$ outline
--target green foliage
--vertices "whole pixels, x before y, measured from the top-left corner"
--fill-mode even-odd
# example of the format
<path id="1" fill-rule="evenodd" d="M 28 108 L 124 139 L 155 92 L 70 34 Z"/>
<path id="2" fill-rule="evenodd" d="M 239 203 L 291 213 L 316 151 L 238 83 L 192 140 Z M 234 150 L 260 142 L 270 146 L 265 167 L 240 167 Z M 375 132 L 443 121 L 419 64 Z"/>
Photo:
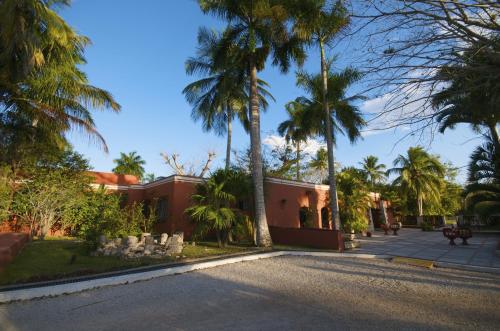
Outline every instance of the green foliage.
<path id="1" fill-rule="evenodd" d="M 0 223 L 5 220 L 9 217 L 9 211 L 11 206 L 12 200 L 12 192 L 10 178 L 11 178 L 10 173 L 10 169 L 7 167 L 0 167 Z"/>
<path id="2" fill-rule="evenodd" d="M 469 182 L 465 191 L 466 196 L 465 201 L 466 208 L 482 217 L 486 217 L 500 213 L 500 154 L 498 151 L 498 145 L 490 138 L 484 145 L 476 148 L 472 155 L 469 165 Z"/>
<path id="3" fill-rule="evenodd" d="M 439 110 L 437 119 L 440 123 L 440 131 L 444 132 L 448 127 L 452 129 L 459 123 L 469 123 L 477 132 L 482 128 L 489 130 L 491 138 L 499 145 L 500 141 L 496 127 L 500 121 L 500 85 L 498 77 L 500 70 L 497 60 L 500 53 L 500 40 L 498 34 L 491 39 L 491 45 L 476 45 L 463 52 L 455 52 L 454 56 L 456 61 L 453 65 L 447 65 L 440 68 L 434 78 L 446 87 L 432 96 L 433 107 Z"/>
<path id="4" fill-rule="evenodd" d="M 370 203 L 369 192 L 363 178 L 363 173 L 358 169 L 351 167 L 345 168 L 337 175 L 337 185 L 339 201 L 339 208 L 340 216 L 343 222 L 344 228 L 347 231 L 361 232 L 366 230 L 368 225 L 368 211 L 370 207 Z"/>
<path id="5" fill-rule="evenodd" d="M 369 184 L 371 189 L 375 189 L 376 185 L 381 183 L 385 180 L 386 176 L 385 169 L 386 171 L 386 165 L 378 163 L 378 157 L 372 155 L 368 155 L 370 156 L 365 157 L 361 163 L 360 163 L 362 167 L 362 171 L 366 179 Z"/>
<path id="6" fill-rule="evenodd" d="M 151 233 L 155 224 L 157 223 L 158 219 L 158 199 L 154 198 L 146 204 L 143 204 L 143 217 L 142 222 L 140 225 L 141 230 L 145 233 Z"/>
<path id="7" fill-rule="evenodd" d="M 324 147 L 317 150 L 316 155 L 312 157 L 308 165 L 309 170 L 316 175 L 313 181 L 321 184 L 324 183 L 328 176 L 328 158 L 327 151 Z"/>
<path id="8" fill-rule="evenodd" d="M 216 232 L 218 241 L 221 246 L 225 245 L 228 239 L 228 232 L 240 221 L 245 219 L 240 212 L 235 206 L 239 199 L 245 199 L 249 197 L 250 193 L 250 182 L 247 175 L 234 170 L 218 170 L 207 180 L 204 183 L 197 186 L 197 193 L 192 196 L 193 206 L 187 208 L 185 212 L 197 223 L 196 231 L 198 236 L 202 236 L 212 231 Z"/>
<path id="9" fill-rule="evenodd" d="M 130 204 L 127 204 L 122 210 L 122 216 L 119 220 L 119 229 L 114 235 L 120 237 L 124 237 L 132 235 L 135 236 L 139 235 L 142 231 L 141 226 L 147 229 L 148 219 L 144 214 L 144 208 L 143 203 L 134 202 Z"/>
<path id="10" fill-rule="evenodd" d="M 424 201 L 427 203 L 431 202 L 436 204 L 440 203 L 441 194 L 441 190 L 445 173 L 445 167 L 436 156 L 428 154 L 423 148 L 419 147 L 410 147 L 406 155 L 399 155 L 394 162 L 394 168 L 388 170 L 388 174 L 393 174 L 397 175 L 396 179 L 393 181 L 393 185 L 400 187 L 402 193 L 407 195 L 409 201 L 409 197 L 413 196 L 417 205 L 416 211 L 419 216 L 423 215 L 424 211 Z"/>
<path id="11" fill-rule="evenodd" d="M 127 154 L 123 153 L 120 153 L 120 158 L 113 160 L 116 165 L 112 170 L 115 174 L 133 175 L 137 177 L 140 181 L 143 177 L 145 172 L 144 168 L 145 162 L 138 154 L 134 151 Z"/>
<path id="12" fill-rule="evenodd" d="M 16 215 L 21 222 L 29 226 L 34 235 L 38 231 L 42 239 L 54 224 L 61 220 L 66 210 L 72 207 L 74 201 L 79 200 L 84 193 L 90 183 L 90 179 L 84 172 L 88 167 L 88 163 L 80 154 L 67 150 L 57 155 L 57 159 L 50 160 L 48 159 L 39 161 L 36 167 L 23 169 L 24 173 L 22 178 L 16 178 L 16 185 L 11 188 L 12 204 L 10 214 Z"/>
<path id="13" fill-rule="evenodd" d="M 80 67 L 85 64 L 84 49 L 91 42 L 88 38 L 77 34 L 55 11 L 57 5 L 68 5 L 69 1 L 62 0 L 54 1 L 33 0 L 29 1 L 5 0 L 0 3 L 0 20 L 3 24 L 0 33 L 0 102 L 4 107 L 0 111 L 12 117 L 26 117 L 33 127 L 43 127 L 49 129 L 51 142 L 65 141 L 64 132 L 76 128 L 81 129 L 98 142 L 107 150 L 103 137 L 97 132 L 89 109 L 111 109 L 118 112 L 120 108 L 110 93 L 89 84 L 87 77 Z"/>
<path id="14" fill-rule="evenodd" d="M 120 223 L 123 217 L 120 205 L 120 196 L 116 194 L 109 194 L 104 187 L 101 187 L 94 191 L 88 190 L 80 199 L 72 201 L 72 205 L 66 209 L 63 220 L 65 226 L 70 226 L 75 236 L 83 239 L 95 247 L 97 244 L 99 235 L 105 235 L 108 237 L 114 237 L 120 230 Z"/>
<path id="15" fill-rule="evenodd" d="M 96 190 L 89 190 L 79 199 L 74 199 L 70 207 L 66 209 L 63 219 L 63 224 L 72 228 L 73 235 L 86 241 L 93 248 L 97 247 L 99 235 L 104 235 L 109 238 L 124 237 L 131 235 L 137 236 L 142 232 L 150 232 L 156 219 L 155 213 L 144 216 L 144 205 L 140 203 L 127 204 L 125 207 L 121 208 L 123 196 L 107 192 L 103 186 Z"/>
<path id="16" fill-rule="evenodd" d="M 347 96 L 347 89 L 361 78 L 361 74 L 352 68 L 348 68 L 338 73 L 327 71 L 328 92 L 326 98 L 329 109 L 336 109 L 331 114 L 330 121 L 333 129 L 332 136 L 334 143 L 337 134 L 345 134 L 352 143 L 361 137 L 361 129 L 366 123 L 359 109 L 354 103 L 365 98 L 361 96 Z M 303 117 L 304 121 L 302 124 L 303 130 L 309 134 L 326 137 L 326 126 L 322 94 L 322 76 L 319 74 L 313 75 L 300 71 L 297 75 L 297 85 L 306 91 L 310 95 L 297 98 L 294 102 L 300 104 L 305 113 Z"/>
<path id="17" fill-rule="evenodd" d="M 433 231 L 434 228 L 431 222 L 425 221 L 423 223 L 422 221 L 421 227 L 422 231 Z"/>

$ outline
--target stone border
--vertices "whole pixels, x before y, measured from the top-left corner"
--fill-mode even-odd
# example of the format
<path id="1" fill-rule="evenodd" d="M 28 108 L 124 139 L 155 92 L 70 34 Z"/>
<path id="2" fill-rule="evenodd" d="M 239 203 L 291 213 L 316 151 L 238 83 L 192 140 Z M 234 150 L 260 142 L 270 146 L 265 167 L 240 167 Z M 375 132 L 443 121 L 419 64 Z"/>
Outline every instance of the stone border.
<path id="1" fill-rule="evenodd" d="M 134 271 L 117 275 L 108 276 L 83 280 L 78 280 L 71 282 L 64 282 L 63 280 L 58 284 L 33 287 L 33 284 L 23 288 L 6 289 L 0 292 L 0 303 L 6 303 L 21 300 L 29 300 L 37 298 L 47 297 L 73 293 L 105 286 L 125 284 L 148 280 L 159 277 L 178 274 L 215 267 L 223 265 L 274 257 L 283 256 L 306 256 L 329 257 L 366 258 L 371 258 L 390 259 L 388 255 L 359 254 L 327 252 L 290 251 L 275 251 L 263 253 L 248 254 L 232 257 L 206 261 L 180 263 L 173 266 L 168 266 L 152 270 L 140 272 Z"/>

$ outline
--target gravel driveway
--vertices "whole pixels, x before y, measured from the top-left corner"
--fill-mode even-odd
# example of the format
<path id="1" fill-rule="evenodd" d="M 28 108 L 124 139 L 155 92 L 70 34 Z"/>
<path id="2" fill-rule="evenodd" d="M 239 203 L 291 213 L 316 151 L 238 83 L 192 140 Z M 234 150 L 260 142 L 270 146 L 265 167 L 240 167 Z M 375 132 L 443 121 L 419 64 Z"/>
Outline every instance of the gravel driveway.
<path id="1" fill-rule="evenodd" d="M 246 329 L 250 330 L 363 329 L 371 330 L 412 329 L 454 329 L 489 330 L 500 329 L 500 275 L 443 269 L 430 270 L 395 264 L 381 260 L 299 257 L 288 256 L 234 264 L 181 275 L 164 277 L 133 284 L 103 288 L 70 295 L 5 305 L 0 305 L 0 330 L 136 330 L 143 331 L 172 329 L 195 330 Z"/>

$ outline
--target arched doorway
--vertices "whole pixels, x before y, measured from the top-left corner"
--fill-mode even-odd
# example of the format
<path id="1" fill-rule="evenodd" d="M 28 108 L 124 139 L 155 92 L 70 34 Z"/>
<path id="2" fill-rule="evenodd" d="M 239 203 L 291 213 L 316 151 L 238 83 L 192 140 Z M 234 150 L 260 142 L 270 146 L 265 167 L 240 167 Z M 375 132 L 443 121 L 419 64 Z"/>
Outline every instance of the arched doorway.
<path id="1" fill-rule="evenodd" d="M 321 218 L 322 228 L 325 229 L 330 229 L 330 222 L 329 215 L 329 211 L 327 207 L 323 207 L 321 210 Z"/>
<path id="2" fill-rule="evenodd" d="M 301 207 L 299 210 L 299 217 L 300 227 L 302 228 L 307 227 L 308 215 L 308 208 L 306 207 Z"/>

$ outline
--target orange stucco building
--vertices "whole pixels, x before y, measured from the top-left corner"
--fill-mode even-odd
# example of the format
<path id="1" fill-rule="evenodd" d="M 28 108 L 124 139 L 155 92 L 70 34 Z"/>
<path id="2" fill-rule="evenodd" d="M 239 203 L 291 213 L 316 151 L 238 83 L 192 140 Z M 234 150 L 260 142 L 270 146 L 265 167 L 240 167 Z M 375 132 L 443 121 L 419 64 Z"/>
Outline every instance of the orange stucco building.
<path id="1" fill-rule="evenodd" d="M 191 204 L 191 197 L 196 189 L 196 185 L 203 182 L 202 178 L 197 177 L 174 175 L 156 180 L 150 183 L 142 184 L 133 176 L 108 173 L 94 172 L 90 173 L 95 179 L 95 186 L 103 185 L 109 190 L 126 195 L 128 203 L 141 202 L 147 204 L 153 199 L 157 199 L 159 219 L 155 229 L 159 232 L 166 232 L 170 234 L 182 230 L 187 238 L 191 236 L 194 226 L 192 222 L 184 212 Z M 328 216 L 328 200 L 329 186 L 275 178 L 266 178 L 264 182 L 265 193 L 266 213 L 268 223 L 271 228 L 302 229 L 306 227 L 310 229 L 331 229 L 332 226 Z M 380 217 L 380 206 L 378 194 L 371 194 L 373 203 L 371 213 L 367 217 L 367 222 L 375 223 Z M 387 208 L 385 217 L 392 223 L 392 213 Z M 387 207 L 387 202 L 382 202 L 383 207 Z"/>
<path id="2" fill-rule="evenodd" d="M 153 199 L 157 199 L 159 216 L 156 231 L 171 233 L 182 230 L 189 239 L 193 229 L 193 224 L 184 212 L 191 204 L 191 196 L 195 193 L 196 185 L 202 183 L 203 179 L 196 177 L 174 175 L 145 184 L 139 184 L 135 177 L 96 172 L 90 174 L 95 177 L 95 186 L 103 185 L 109 190 L 126 195 L 128 203 L 143 202 L 147 204 Z M 270 226 L 290 228 L 300 228 L 300 208 L 307 208 L 313 211 L 311 214 L 312 228 L 322 228 L 321 210 L 323 209 L 323 217 L 328 203 L 328 186 L 271 178 L 266 178 L 265 183 L 266 217 Z M 331 228 L 330 223 L 327 228 Z"/>

